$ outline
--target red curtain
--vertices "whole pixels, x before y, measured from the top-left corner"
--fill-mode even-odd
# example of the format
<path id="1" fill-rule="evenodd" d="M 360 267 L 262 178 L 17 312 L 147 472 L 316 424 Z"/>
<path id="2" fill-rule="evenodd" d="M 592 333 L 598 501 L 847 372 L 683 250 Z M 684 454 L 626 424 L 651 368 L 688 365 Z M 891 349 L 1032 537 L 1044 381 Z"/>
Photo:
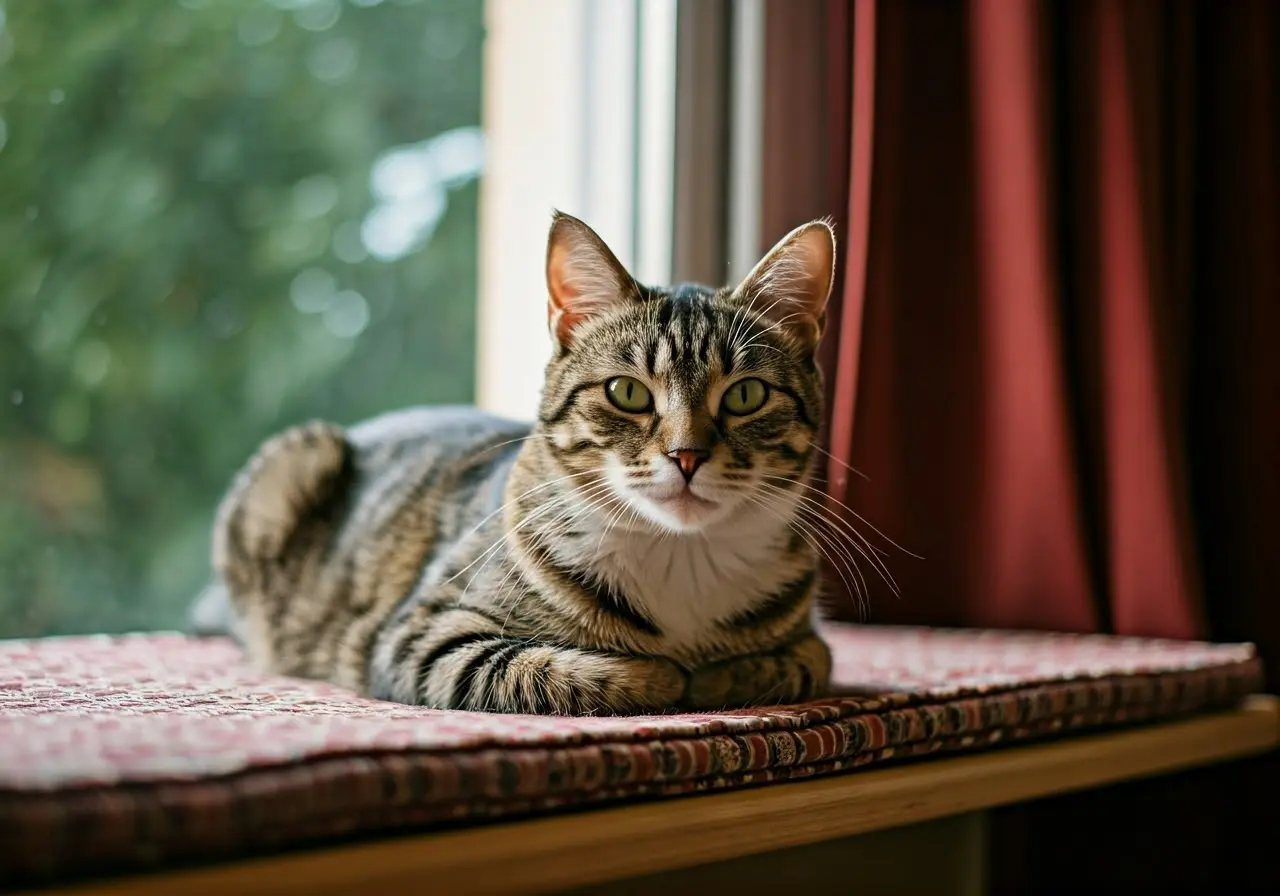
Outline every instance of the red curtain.
<path id="1" fill-rule="evenodd" d="M 844 292 L 826 350 L 833 387 L 828 491 L 921 560 L 879 542 L 902 596 L 871 577 L 867 619 L 878 622 L 1034 628 L 1255 641 L 1269 664 L 1272 690 L 1280 689 L 1280 140 L 1280 5 L 1269 0 L 976 0 L 949 2 L 854 0 Z M 1265 816 L 1275 834 L 1280 777 L 1263 762 L 1224 797 L 1221 776 L 1169 783 L 1151 792 L 1214 800 L 1224 820 L 1208 838 L 1204 812 L 1181 830 L 1192 853 L 1212 839 L 1223 861 L 1264 816 L 1245 820 L 1249 789 L 1273 787 Z M 1026 855 L 1054 840 L 1070 857 L 1071 834 L 1029 809 L 997 835 Z M 1280 881 L 1270 853 L 1249 880 Z M 838 593 L 835 610 L 857 619 L 856 597 Z M 1097 819 L 1099 813 L 1060 805 L 1059 818 Z M 1116 832 L 1115 842 L 1135 855 L 1133 829 Z M 1169 820 L 1125 818 L 1164 832 Z M 1148 883 L 1160 874 L 1149 864 L 1133 880 Z M 1164 807 L 1175 818 L 1191 810 L 1176 801 Z M 1194 878 L 1170 876 L 1177 890 Z"/>
<path id="2" fill-rule="evenodd" d="M 872 583 L 871 618 L 878 621 L 1029 627 L 1179 637 L 1255 638 L 1274 654 L 1280 622 L 1280 294 L 1280 11 L 1269 0 L 1192 3 L 1077 0 L 1058 4 L 1000 0 L 858 3 L 854 3 L 851 165 L 844 292 L 836 341 L 829 489 L 922 561 L 890 548 L 887 564 L 903 586 L 899 599 Z"/>

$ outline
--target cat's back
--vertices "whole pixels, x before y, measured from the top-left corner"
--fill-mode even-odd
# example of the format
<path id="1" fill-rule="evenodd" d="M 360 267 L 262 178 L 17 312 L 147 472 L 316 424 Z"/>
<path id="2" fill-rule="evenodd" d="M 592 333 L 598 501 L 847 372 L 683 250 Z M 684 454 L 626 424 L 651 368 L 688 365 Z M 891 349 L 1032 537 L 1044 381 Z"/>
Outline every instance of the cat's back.
<path id="1" fill-rule="evenodd" d="M 241 629 L 252 651 L 278 672 L 333 679 L 360 688 L 368 642 L 386 613 L 406 596 L 426 565 L 451 550 L 457 539 L 500 506 L 506 480 L 531 426 L 464 406 L 423 406 L 387 413 L 349 427 L 317 422 L 291 428 L 268 440 L 244 468 L 224 500 L 214 530 L 214 565 L 219 581 L 203 595 L 192 614 L 198 627 Z M 228 612 L 214 613 L 220 602 L 233 605 L 237 626 L 224 625 Z"/>
<path id="2" fill-rule="evenodd" d="M 352 511 L 367 517 L 386 517 L 407 502 L 435 507 L 434 520 L 444 531 L 435 533 L 435 538 L 452 536 L 452 530 L 477 513 L 487 512 L 499 502 L 510 466 L 530 431 L 530 426 L 468 406 L 420 406 L 387 413 L 352 426 L 344 434 L 353 456 Z"/>
<path id="3" fill-rule="evenodd" d="M 243 469 L 222 503 L 215 529 L 215 564 L 247 569 L 287 560 L 307 565 L 331 557 L 335 550 L 367 548 L 384 536 L 410 528 L 423 543 L 449 536 L 457 523 L 499 499 L 511 464 L 531 427 L 466 406 L 421 406 L 390 412 L 345 428 L 320 421 L 293 427 L 266 441 Z"/>
<path id="4" fill-rule="evenodd" d="M 460 457 L 495 439 L 521 439 L 529 434 L 530 424 L 513 421 L 467 405 L 436 405 L 414 407 L 388 412 L 353 425 L 346 430 L 346 438 L 357 451 L 366 453 L 395 450 L 402 452 L 430 445 L 447 456 Z"/>

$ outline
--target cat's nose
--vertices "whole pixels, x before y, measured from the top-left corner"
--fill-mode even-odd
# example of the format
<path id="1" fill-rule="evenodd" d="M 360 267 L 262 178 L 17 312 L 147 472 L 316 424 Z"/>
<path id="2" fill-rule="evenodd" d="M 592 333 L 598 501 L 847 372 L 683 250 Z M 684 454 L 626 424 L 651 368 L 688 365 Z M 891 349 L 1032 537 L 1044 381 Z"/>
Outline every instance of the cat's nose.
<path id="1" fill-rule="evenodd" d="M 686 482 L 691 481 L 698 468 L 709 458 L 711 451 L 703 449 L 676 449 L 668 452 L 667 456 L 678 465 Z"/>

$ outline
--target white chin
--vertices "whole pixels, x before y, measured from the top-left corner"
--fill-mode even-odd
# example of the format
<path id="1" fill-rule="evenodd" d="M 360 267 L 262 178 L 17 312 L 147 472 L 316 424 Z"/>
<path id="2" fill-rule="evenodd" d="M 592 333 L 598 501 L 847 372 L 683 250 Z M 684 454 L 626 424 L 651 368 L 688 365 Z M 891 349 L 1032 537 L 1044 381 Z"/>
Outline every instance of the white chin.
<path id="1" fill-rule="evenodd" d="M 661 499 L 649 498 L 641 499 L 645 512 L 652 522 L 666 529 L 678 532 L 694 532 L 702 530 L 723 516 L 725 507 L 720 503 L 700 498 L 688 491 L 684 491 L 674 497 Z"/>

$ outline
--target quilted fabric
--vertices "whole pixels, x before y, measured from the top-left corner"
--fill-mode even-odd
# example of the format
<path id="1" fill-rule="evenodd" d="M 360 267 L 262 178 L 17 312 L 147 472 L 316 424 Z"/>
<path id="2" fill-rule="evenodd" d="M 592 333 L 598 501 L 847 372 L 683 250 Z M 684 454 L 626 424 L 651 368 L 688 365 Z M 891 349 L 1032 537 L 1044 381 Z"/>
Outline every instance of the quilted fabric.
<path id="1" fill-rule="evenodd" d="M 800 706 L 647 717 L 547 718 L 435 711 L 364 699 L 330 685 L 256 674 L 228 642 L 165 634 L 0 642 L 0 880 L 24 880 L 240 855 L 343 835 L 543 811 L 569 805 L 681 794 L 811 776 L 901 758 L 1207 710 L 1230 704 L 1261 686 L 1261 668 L 1252 646 L 1153 641 L 1107 637 L 843 626 L 829 630 L 842 696 Z"/>

